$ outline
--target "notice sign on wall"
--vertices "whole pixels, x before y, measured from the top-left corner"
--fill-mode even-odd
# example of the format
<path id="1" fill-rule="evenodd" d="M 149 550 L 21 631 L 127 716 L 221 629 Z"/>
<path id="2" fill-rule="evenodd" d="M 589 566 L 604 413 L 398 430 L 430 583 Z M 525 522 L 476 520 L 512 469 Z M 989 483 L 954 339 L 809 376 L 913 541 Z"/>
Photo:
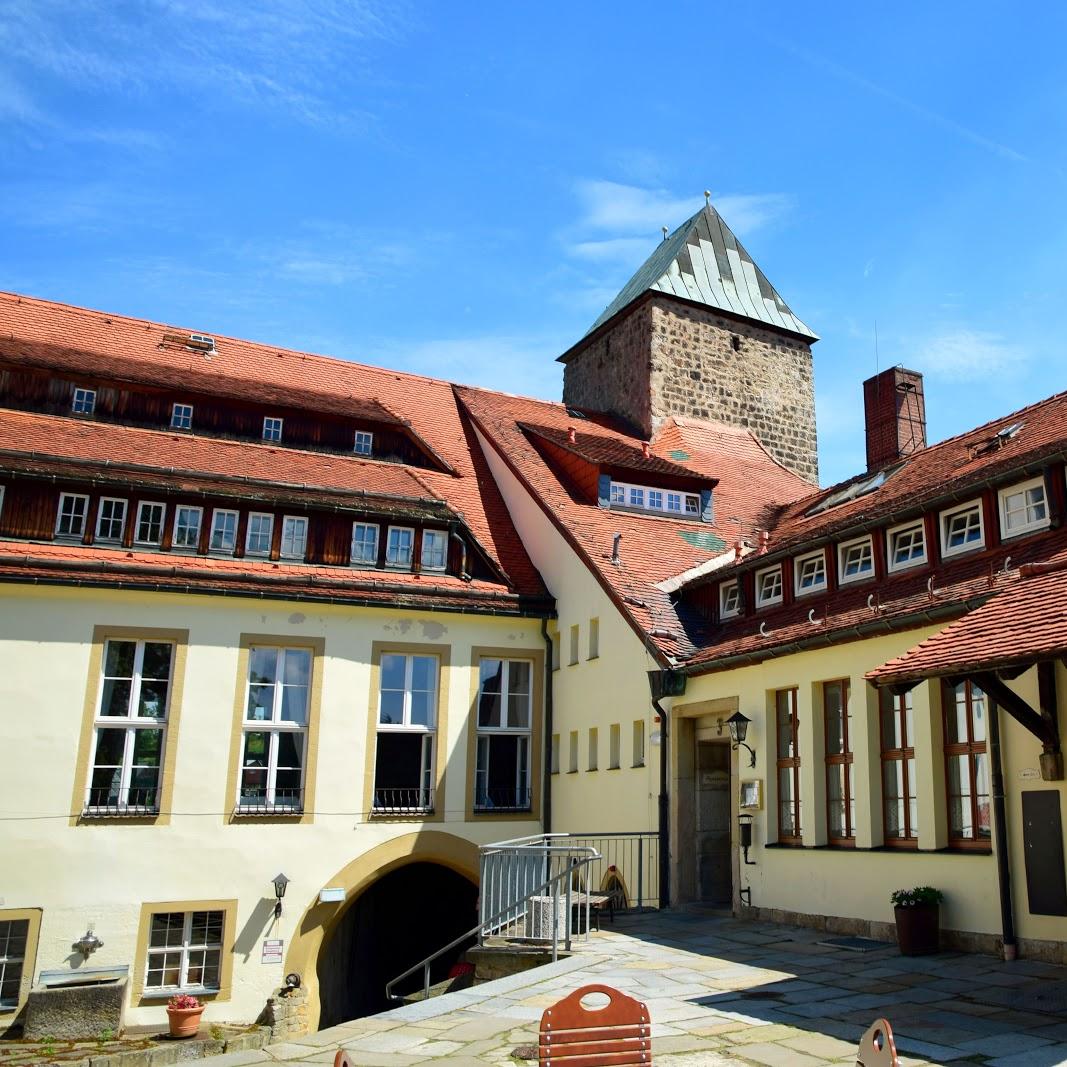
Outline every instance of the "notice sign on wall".
<path id="1" fill-rule="evenodd" d="M 283 947 L 284 943 L 282 939 L 265 939 L 262 943 L 261 964 L 280 964 L 283 960 Z"/>

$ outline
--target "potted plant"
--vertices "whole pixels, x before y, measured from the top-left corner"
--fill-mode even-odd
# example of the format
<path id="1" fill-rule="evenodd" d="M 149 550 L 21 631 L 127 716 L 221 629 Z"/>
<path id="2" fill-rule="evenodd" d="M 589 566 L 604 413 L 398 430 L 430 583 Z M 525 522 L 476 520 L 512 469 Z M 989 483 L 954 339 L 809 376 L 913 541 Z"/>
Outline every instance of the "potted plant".
<path id="1" fill-rule="evenodd" d="M 201 1016 L 204 1010 L 204 1006 L 195 995 L 180 994 L 171 997 L 168 1001 L 167 1008 L 170 1036 L 174 1038 L 185 1038 L 195 1036 L 199 1028 Z"/>
<path id="2" fill-rule="evenodd" d="M 931 954 L 939 951 L 939 905 L 944 898 L 940 890 L 927 886 L 922 886 L 911 889 L 894 891 L 891 895 L 891 901 L 894 906 L 898 943 L 902 955 L 913 956 Z"/>

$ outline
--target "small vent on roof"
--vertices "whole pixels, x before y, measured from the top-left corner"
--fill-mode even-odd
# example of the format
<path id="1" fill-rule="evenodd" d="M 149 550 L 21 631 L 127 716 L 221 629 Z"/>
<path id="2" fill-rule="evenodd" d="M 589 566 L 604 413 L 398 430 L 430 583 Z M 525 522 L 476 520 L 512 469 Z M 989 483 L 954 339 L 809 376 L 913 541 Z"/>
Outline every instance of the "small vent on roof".
<path id="1" fill-rule="evenodd" d="M 571 407 L 567 407 L 566 410 L 570 416 L 576 419 L 587 419 L 587 416 L 578 409 Z"/>
<path id="2" fill-rule="evenodd" d="M 979 441 L 971 447 L 971 455 L 975 457 L 996 451 L 1003 447 L 1018 434 L 1025 424 L 1020 421 L 1005 426 L 995 433 L 992 437 Z"/>
<path id="3" fill-rule="evenodd" d="M 189 347 L 211 352 L 215 351 L 215 340 L 212 336 L 194 333 L 189 335 L 187 343 Z"/>
<path id="4" fill-rule="evenodd" d="M 1010 439 L 1016 435 L 1023 426 L 1023 422 L 1016 422 L 1005 427 L 998 431 L 996 437 L 1002 442 Z"/>

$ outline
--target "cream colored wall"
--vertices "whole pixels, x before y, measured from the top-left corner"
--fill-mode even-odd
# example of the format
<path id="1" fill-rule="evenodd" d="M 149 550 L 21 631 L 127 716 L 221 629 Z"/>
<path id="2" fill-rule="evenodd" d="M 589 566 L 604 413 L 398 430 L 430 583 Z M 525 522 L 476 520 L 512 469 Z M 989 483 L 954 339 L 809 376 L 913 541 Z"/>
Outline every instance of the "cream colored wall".
<path id="1" fill-rule="evenodd" d="M 552 830 L 578 832 L 651 830 L 657 827 L 656 805 L 659 788 L 659 752 L 649 739 L 655 729 L 646 672 L 658 666 L 597 581 L 494 450 L 481 436 L 479 440 L 524 544 L 557 603 L 560 668 L 553 673 L 554 721 L 552 732 L 560 735 L 560 771 L 552 780 Z M 645 767 L 632 768 L 632 723 L 639 718 L 645 722 Z M 608 770 L 610 726 L 618 722 L 621 730 L 621 768 Z M 597 729 L 599 744 L 598 770 L 588 771 L 589 728 Z M 599 657 L 588 659 L 589 625 L 591 618 L 599 618 Z M 568 773 L 570 730 L 579 731 L 578 772 Z M 570 627 L 579 626 L 579 663 L 570 666 Z M 589 546 L 590 551 L 611 551 L 611 545 Z M 622 567 L 625 574 L 625 545 Z"/>
<path id="2" fill-rule="evenodd" d="M 913 691 L 919 813 L 919 851 L 883 850 L 880 750 L 877 728 L 877 698 L 863 675 L 937 631 L 932 627 L 785 656 L 762 663 L 689 679 L 686 695 L 674 701 L 674 715 L 702 714 L 701 702 L 736 698 L 740 710 L 752 720 L 747 740 L 757 753 L 757 768 L 748 769 L 747 753 L 740 751 L 739 777 L 764 781 L 764 807 L 756 816 L 752 857 L 757 865 L 741 867 L 742 886 L 751 886 L 753 906 L 818 915 L 835 915 L 892 923 L 891 890 L 919 885 L 934 885 L 946 894 L 941 922 L 948 929 L 998 935 L 1001 929 L 994 856 L 947 850 L 947 806 L 945 797 L 940 698 L 937 684 L 923 683 Z M 1001 710 L 1002 749 L 1017 936 L 1051 941 L 1067 939 L 1067 919 L 1028 914 L 1022 843 L 1021 789 L 1050 789 L 1067 799 L 1067 785 L 1036 780 L 1040 743 Z M 855 850 L 826 847 L 824 736 L 820 692 L 821 682 L 849 677 L 851 686 L 857 829 Z M 797 686 L 802 778 L 801 788 L 803 848 L 765 847 L 777 839 L 775 744 L 773 729 L 773 692 Z M 1038 702 L 1035 669 L 1008 683 L 1035 708 Z M 1067 720 L 1067 671 L 1057 666 L 1061 723 Z"/>
<path id="3" fill-rule="evenodd" d="M 43 908 L 43 920 L 35 970 L 69 967 L 75 958 L 70 945 L 92 923 L 105 945 L 90 958 L 88 966 L 133 965 L 141 902 L 237 898 L 237 946 L 231 999 L 208 1004 L 205 1020 L 253 1020 L 285 974 L 285 965 L 259 962 L 263 938 L 283 938 L 289 950 L 300 920 L 323 887 L 370 850 L 422 830 L 440 853 L 441 834 L 480 843 L 537 832 L 539 825 L 529 817 L 506 822 L 468 820 L 465 813 L 473 648 L 512 648 L 516 655 L 544 650 L 539 621 L 160 594 L 0 585 L 0 701 L 5 735 L 0 751 L 0 908 Z M 70 826 L 69 816 L 93 631 L 99 625 L 188 628 L 189 642 L 177 747 L 172 820 L 165 826 L 134 825 L 115 820 Z M 305 825 L 273 821 L 227 822 L 234 798 L 225 793 L 242 633 L 323 638 L 325 645 L 314 820 Z M 447 760 L 443 819 L 431 824 L 417 820 L 371 821 L 362 809 L 372 642 L 420 643 L 450 650 L 446 736 L 439 738 L 439 755 Z M 280 870 L 290 878 L 282 919 L 274 922 L 272 879 Z M 160 1006 L 130 1010 L 128 1024 L 158 1023 L 164 1015 Z"/>

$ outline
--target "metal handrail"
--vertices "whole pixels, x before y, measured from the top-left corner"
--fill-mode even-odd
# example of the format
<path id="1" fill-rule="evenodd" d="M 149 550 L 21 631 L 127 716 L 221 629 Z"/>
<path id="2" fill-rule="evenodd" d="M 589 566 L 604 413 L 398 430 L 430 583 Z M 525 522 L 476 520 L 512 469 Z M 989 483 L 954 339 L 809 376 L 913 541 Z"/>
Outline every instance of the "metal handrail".
<path id="1" fill-rule="evenodd" d="M 431 964 L 446 953 L 472 937 L 481 938 L 487 930 L 501 923 L 520 906 L 550 887 L 554 887 L 553 898 L 553 962 L 558 958 L 558 918 L 559 882 L 566 878 L 566 949 L 570 949 L 570 923 L 571 889 L 574 872 L 584 866 L 603 857 L 594 849 L 587 846 L 579 848 L 549 849 L 554 852 L 559 851 L 582 852 L 586 853 L 527 893 L 522 900 L 510 902 L 507 906 L 486 920 L 482 920 L 474 927 L 396 977 L 385 985 L 386 998 L 391 1001 L 401 1001 L 403 997 L 392 992 L 396 985 L 419 970 L 423 969 L 423 990 L 424 1000 L 429 998 Z M 537 835 L 536 837 L 516 840 L 521 841 L 536 841 L 552 835 Z M 589 924 L 588 909 L 589 903 L 587 894 L 586 932 Z M 494 845 L 488 846 L 482 851 L 498 848 Z"/>

